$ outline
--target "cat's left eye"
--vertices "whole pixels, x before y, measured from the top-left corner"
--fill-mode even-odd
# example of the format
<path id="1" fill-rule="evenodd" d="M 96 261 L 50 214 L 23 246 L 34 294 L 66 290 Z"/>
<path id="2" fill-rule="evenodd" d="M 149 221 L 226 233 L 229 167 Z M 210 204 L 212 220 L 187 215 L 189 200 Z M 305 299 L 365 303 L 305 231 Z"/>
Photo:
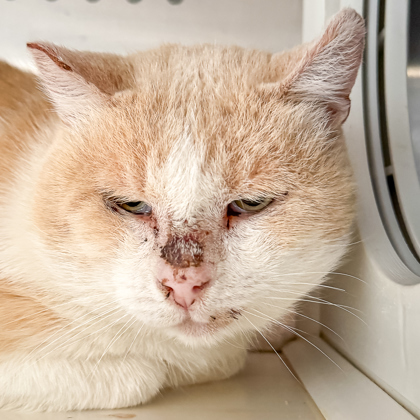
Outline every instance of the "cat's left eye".
<path id="1" fill-rule="evenodd" d="M 142 201 L 137 201 L 139 202 L 131 202 L 119 203 L 118 206 L 126 211 L 134 214 L 145 215 L 150 215 L 152 211 L 152 207 L 146 203 Z"/>
<path id="2" fill-rule="evenodd" d="M 268 198 L 264 199 L 252 200 L 246 200 L 242 199 L 240 200 L 236 200 L 230 203 L 228 207 L 231 211 L 238 213 L 245 213 L 256 212 L 261 210 L 268 206 L 274 199 Z"/>

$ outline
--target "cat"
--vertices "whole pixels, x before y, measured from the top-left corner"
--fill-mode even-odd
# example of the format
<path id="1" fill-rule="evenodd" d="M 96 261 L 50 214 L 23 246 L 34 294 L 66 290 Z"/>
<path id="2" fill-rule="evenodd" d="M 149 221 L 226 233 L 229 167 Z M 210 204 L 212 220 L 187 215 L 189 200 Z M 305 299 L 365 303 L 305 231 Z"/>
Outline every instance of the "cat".
<path id="1" fill-rule="evenodd" d="M 363 19 L 353 9 L 344 9 L 333 17 L 320 39 L 277 55 L 238 47 L 165 45 L 160 48 L 127 56 L 74 51 L 39 41 L 27 44 L 38 68 L 38 77 L 5 64 L 0 64 L 0 218 L 0 408 L 46 411 L 118 408 L 145 403 L 164 388 L 222 379 L 237 373 L 245 364 L 246 348 L 252 337 L 288 316 L 298 300 L 322 282 L 326 274 L 337 266 L 347 248 L 355 211 L 355 188 L 340 128 L 351 110 L 349 97 L 362 58 L 365 31 Z"/>

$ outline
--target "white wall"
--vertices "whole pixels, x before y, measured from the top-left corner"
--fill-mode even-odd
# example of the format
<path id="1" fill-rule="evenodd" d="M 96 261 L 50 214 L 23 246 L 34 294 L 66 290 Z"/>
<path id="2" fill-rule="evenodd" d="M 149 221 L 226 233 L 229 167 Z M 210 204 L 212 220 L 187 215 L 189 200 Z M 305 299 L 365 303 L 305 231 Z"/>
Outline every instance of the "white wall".
<path id="1" fill-rule="evenodd" d="M 188 44 L 207 42 L 213 43 L 236 44 L 246 47 L 254 47 L 273 51 L 280 51 L 301 43 L 302 0 L 185 0 L 179 5 L 172 5 L 166 0 L 143 0 L 136 4 L 132 4 L 125 0 L 103 0 L 93 3 L 83 0 L 60 0 L 56 1 L 38 0 L 2 0 L 0 8 L 0 57 L 14 63 L 25 65 L 28 56 L 25 47 L 28 41 L 41 40 L 54 42 L 73 48 L 124 53 L 156 46 L 164 42 L 178 42 Z"/>

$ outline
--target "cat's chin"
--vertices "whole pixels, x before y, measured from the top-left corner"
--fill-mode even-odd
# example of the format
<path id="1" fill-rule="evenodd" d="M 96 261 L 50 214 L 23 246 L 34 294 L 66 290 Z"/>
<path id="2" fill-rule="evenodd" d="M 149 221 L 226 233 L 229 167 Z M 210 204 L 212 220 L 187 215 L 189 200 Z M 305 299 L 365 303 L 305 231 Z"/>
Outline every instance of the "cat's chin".
<path id="1" fill-rule="evenodd" d="M 201 322 L 195 321 L 189 318 L 171 328 L 170 335 L 174 336 L 181 341 L 191 346 L 210 346 L 218 342 L 219 342 L 221 333 L 228 323 L 225 322 L 219 322 L 216 320 L 212 320 L 212 322 Z"/>
<path id="2" fill-rule="evenodd" d="M 215 327 L 208 323 L 202 322 L 196 322 L 191 319 L 187 319 L 175 327 L 178 331 L 190 337 L 199 337 L 206 336 L 214 334 L 218 327 Z"/>

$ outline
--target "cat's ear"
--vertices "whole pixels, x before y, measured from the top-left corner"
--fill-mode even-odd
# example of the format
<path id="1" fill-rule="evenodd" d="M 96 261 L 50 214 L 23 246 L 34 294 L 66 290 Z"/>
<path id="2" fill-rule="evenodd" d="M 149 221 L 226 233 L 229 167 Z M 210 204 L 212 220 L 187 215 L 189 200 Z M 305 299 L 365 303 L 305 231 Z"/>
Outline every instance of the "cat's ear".
<path id="1" fill-rule="evenodd" d="M 128 87 L 129 82 L 124 79 L 124 72 L 128 73 L 127 64 L 123 62 L 122 57 L 106 54 L 92 53 L 73 51 L 47 43 L 27 43 L 39 70 L 41 83 L 59 115 L 64 121 L 73 125 L 82 119 L 90 112 L 108 102 L 113 94 Z"/>
<path id="2" fill-rule="evenodd" d="M 312 44 L 298 65 L 281 84 L 281 96 L 288 99 L 315 103 L 327 110 L 330 124 L 336 127 L 341 125 L 347 118 L 350 110 L 350 102 L 349 95 L 354 84 L 363 55 L 365 32 L 364 20 L 356 11 L 347 8 L 338 13 L 332 18 L 322 36 Z"/>

